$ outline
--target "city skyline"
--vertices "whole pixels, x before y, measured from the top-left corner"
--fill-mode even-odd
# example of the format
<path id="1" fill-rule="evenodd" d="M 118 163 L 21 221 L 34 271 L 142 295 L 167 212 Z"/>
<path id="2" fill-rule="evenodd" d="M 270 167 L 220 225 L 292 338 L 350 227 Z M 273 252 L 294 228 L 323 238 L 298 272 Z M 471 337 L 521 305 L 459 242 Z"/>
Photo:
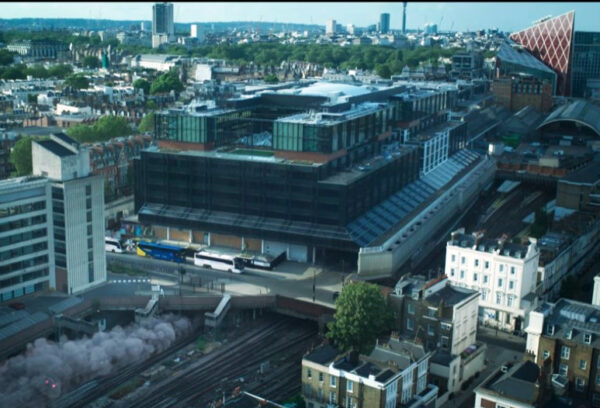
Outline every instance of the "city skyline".
<path id="1" fill-rule="evenodd" d="M 318 3 L 318 7 L 307 7 L 310 3 L 182 3 L 174 2 L 174 19 L 176 23 L 251 21 L 273 22 L 284 24 L 314 24 L 324 26 L 330 18 L 343 25 L 352 24 L 360 27 L 376 24 L 381 13 L 390 13 L 390 29 L 399 31 L 402 26 L 402 3 L 349 3 L 340 8 L 338 3 Z M 548 15 L 556 16 L 574 9 L 575 13 L 575 30 L 594 31 L 599 29 L 595 16 L 600 15 L 600 3 L 443 3 L 409 3 L 407 7 L 407 30 L 423 29 L 426 23 L 437 24 L 440 31 L 448 30 L 459 31 L 475 30 L 487 28 L 498 28 L 503 31 L 512 31 L 519 30 L 531 25 L 533 21 Z M 3 11 L 3 18 L 72 18 L 126 20 L 152 20 L 152 3 L 107 3 L 89 2 L 85 8 L 73 8 L 71 3 L 7 3 Z M 510 7 L 511 13 L 505 12 Z"/>

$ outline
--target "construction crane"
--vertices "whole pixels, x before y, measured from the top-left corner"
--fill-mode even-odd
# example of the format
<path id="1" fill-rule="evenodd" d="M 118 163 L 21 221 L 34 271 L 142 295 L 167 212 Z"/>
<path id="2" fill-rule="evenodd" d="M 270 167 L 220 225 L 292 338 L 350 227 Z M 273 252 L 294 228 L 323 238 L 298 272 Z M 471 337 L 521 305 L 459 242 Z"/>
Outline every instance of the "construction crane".
<path id="1" fill-rule="evenodd" d="M 444 15 L 442 15 L 442 16 L 439 23 L 437 28 L 439 33 L 441 30 L 441 25 L 444 18 Z"/>

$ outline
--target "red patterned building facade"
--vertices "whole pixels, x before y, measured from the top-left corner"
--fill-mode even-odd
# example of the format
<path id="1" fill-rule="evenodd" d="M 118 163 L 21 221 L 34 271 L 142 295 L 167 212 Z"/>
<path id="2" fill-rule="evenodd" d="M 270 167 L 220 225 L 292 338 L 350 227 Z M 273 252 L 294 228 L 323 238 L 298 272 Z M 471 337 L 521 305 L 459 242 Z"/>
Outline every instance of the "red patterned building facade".
<path id="1" fill-rule="evenodd" d="M 510 35 L 511 40 L 523 45 L 530 53 L 543 62 L 555 71 L 557 75 L 557 89 L 556 94 L 563 96 L 570 96 L 571 92 L 570 85 L 574 20 L 574 11 L 570 11 L 562 15 L 543 21 L 523 30 L 514 33 Z"/>

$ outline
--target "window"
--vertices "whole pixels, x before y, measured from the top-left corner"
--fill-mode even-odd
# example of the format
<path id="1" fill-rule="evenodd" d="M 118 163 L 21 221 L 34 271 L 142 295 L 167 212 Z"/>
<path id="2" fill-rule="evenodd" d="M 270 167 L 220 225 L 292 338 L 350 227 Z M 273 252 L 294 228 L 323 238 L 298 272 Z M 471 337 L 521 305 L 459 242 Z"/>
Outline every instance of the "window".
<path id="1" fill-rule="evenodd" d="M 487 297 L 487 290 L 483 289 L 481 293 L 481 297 L 482 301 L 486 301 Z"/>
<path id="2" fill-rule="evenodd" d="M 307 371 L 307 378 L 310 379 L 312 378 L 312 372 L 310 368 L 308 368 Z"/>
<path id="3" fill-rule="evenodd" d="M 436 317 L 437 311 L 437 309 L 433 308 L 428 308 L 428 316 L 431 317 Z"/>
<path id="4" fill-rule="evenodd" d="M 570 348 L 566 346 L 562 346 L 561 349 L 561 357 L 562 359 L 566 359 L 568 360 L 570 356 Z"/>
<path id="5" fill-rule="evenodd" d="M 456 257 L 453 253 L 451 256 L 451 262 L 455 262 L 456 258 Z"/>
<path id="6" fill-rule="evenodd" d="M 585 360 L 580 360 L 579 364 L 579 368 L 582 370 L 586 370 L 587 366 L 587 361 Z"/>
<path id="7" fill-rule="evenodd" d="M 464 279 L 464 276 L 465 272 L 466 271 L 462 270 L 460 272 L 460 278 L 463 279 Z"/>
<path id="8" fill-rule="evenodd" d="M 450 273 L 450 274 L 452 278 L 455 274 L 455 269 L 453 268 L 451 268 Z"/>
<path id="9" fill-rule="evenodd" d="M 511 280 L 510 282 L 509 280 L 509 289 L 512 290 L 514 289 L 515 283 L 515 282 Z"/>
<path id="10" fill-rule="evenodd" d="M 484 265 L 485 269 L 489 269 L 489 261 L 485 261 Z"/>
<path id="11" fill-rule="evenodd" d="M 592 399 L 592 405 L 595 407 L 600 407 L 600 393 L 594 393 Z"/>
<path id="12" fill-rule="evenodd" d="M 319 373 L 319 374 L 318 378 L 319 382 L 323 382 L 323 373 Z"/>
<path id="13" fill-rule="evenodd" d="M 353 382 L 349 380 L 347 380 L 347 391 L 349 392 L 353 392 Z"/>
<path id="14" fill-rule="evenodd" d="M 336 377 L 334 376 L 330 376 L 330 386 L 332 387 L 336 387 Z"/>
<path id="15" fill-rule="evenodd" d="M 91 222 L 92 220 L 92 215 L 91 211 L 88 211 L 86 215 L 86 218 L 87 222 Z"/>
<path id="16" fill-rule="evenodd" d="M 465 264 L 466 260 L 465 257 L 461 257 L 461 264 Z"/>
<path id="17" fill-rule="evenodd" d="M 449 344 L 449 337 L 445 336 L 441 336 L 441 344 L 442 348 L 448 348 Z"/>
<path id="18" fill-rule="evenodd" d="M 568 368 L 567 364 L 562 364 L 562 362 L 559 366 L 559 374 L 567 376 Z"/>
<path id="19" fill-rule="evenodd" d="M 581 377 L 577 377 L 576 380 L 576 390 L 579 391 L 583 391 L 585 386 L 585 380 L 582 378 Z"/>
<path id="20" fill-rule="evenodd" d="M 502 278 L 499 278 L 498 281 L 498 287 L 502 287 L 503 282 Z"/>
<path id="21" fill-rule="evenodd" d="M 592 334 L 588 333 L 584 333 L 584 342 L 587 344 L 591 344 L 592 336 Z M 599 363 L 600 365 L 600 361 L 599 359 Z"/>
<path id="22" fill-rule="evenodd" d="M 483 279 L 483 283 L 487 284 L 489 280 L 489 276 L 488 275 L 484 275 Z"/>
<path id="23" fill-rule="evenodd" d="M 509 295 L 508 297 L 507 295 L 507 307 L 512 307 L 513 298 L 514 297 Z"/>
<path id="24" fill-rule="evenodd" d="M 476 272 L 475 274 L 474 272 L 473 277 L 473 281 L 476 282 L 477 282 L 478 277 Z"/>
<path id="25" fill-rule="evenodd" d="M 87 196 L 91 195 L 91 185 L 89 184 L 88 183 L 85 187 L 86 194 Z"/>
<path id="26" fill-rule="evenodd" d="M 414 304 L 410 303 L 407 306 L 407 310 L 408 314 L 409 314 L 413 315 L 415 312 Z"/>
<path id="27" fill-rule="evenodd" d="M 510 274 L 513 275 L 515 274 L 515 268 L 516 267 L 512 266 L 510 268 Z"/>
<path id="28" fill-rule="evenodd" d="M 549 358 L 550 354 L 548 350 L 543 350 L 542 357 L 543 355 L 543 360 L 547 360 L 545 359 Z"/>
<path id="29" fill-rule="evenodd" d="M 497 293 L 496 298 L 496 304 L 500 305 L 502 302 L 502 295 L 501 293 Z"/>
<path id="30" fill-rule="evenodd" d="M 428 331 L 427 329 L 428 335 L 432 336 L 435 335 L 435 330 L 433 325 L 432 324 L 428 324 Z"/>
<path id="31" fill-rule="evenodd" d="M 407 330 L 411 330 L 411 332 L 414 328 L 413 322 L 411 318 L 407 318 L 406 322 L 406 326 Z"/>
<path id="32" fill-rule="evenodd" d="M 479 260 L 477 259 L 475 259 L 474 264 L 475 267 L 478 267 L 479 265 Z"/>
<path id="33" fill-rule="evenodd" d="M 330 395 L 329 402 L 331 404 L 335 404 L 336 400 L 336 393 L 334 391 L 330 391 Z"/>
<path id="34" fill-rule="evenodd" d="M 502 264 L 500 265 L 499 266 L 499 271 L 502 272 L 504 271 L 504 265 Z"/>

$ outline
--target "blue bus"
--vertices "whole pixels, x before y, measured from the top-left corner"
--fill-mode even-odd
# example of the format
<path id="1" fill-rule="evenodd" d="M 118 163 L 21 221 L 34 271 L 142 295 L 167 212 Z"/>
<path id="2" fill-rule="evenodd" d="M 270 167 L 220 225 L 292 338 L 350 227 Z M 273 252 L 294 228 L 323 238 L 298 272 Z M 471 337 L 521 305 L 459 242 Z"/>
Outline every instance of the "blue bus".
<path id="1" fill-rule="evenodd" d="M 178 263 L 185 263 L 185 250 L 186 249 L 174 246 L 148 242 L 144 241 L 140 241 L 137 245 L 136 253 L 140 256 L 146 256 L 161 260 L 172 261 Z"/>

